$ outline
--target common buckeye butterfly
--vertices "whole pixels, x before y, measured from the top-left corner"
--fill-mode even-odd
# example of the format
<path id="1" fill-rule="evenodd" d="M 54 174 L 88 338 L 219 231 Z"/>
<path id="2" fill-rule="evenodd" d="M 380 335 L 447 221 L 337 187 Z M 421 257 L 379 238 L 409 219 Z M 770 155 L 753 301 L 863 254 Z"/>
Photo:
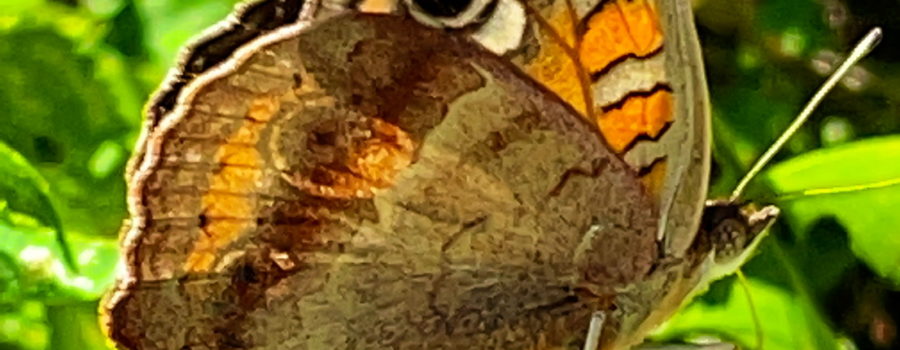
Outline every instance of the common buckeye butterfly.
<path id="1" fill-rule="evenodd" d="M 740 263 L 778 212 L 773 206 L 755 211 L 726 200 L 705 206 L 710 163 L 708 98 L 689 1 L 612 0 L 328 1 L 266 0 L 248 3 L 185 50 L 180 63 L 150 102 L 142 137 L 128 171 L 130 220 L 123 229 L 124 269 L 105 306 L 109 335 L 127 349 L 576 349 L 594 341 L 603 349 L 629 348 L 716 274 L 714 266 Z M 591 320 L 599 313 L 606 319 L 597 339 L 586 339 Z"/>

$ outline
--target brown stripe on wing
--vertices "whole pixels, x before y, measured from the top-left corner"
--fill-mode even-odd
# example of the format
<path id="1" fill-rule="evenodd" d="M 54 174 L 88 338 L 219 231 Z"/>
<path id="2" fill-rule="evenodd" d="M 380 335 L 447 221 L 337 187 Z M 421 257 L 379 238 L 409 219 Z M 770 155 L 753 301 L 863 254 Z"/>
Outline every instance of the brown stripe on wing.
<path id="1" fill-rule="evenodd" d="M 609 62 L 610 63 L 600 70 L 591 72 L 590 75 L 591 81 L 595 83 L 602 77 L 606 75 L 614 68 L 626 61 L 631 60 L 636 60 L 643 61 L 655 57 L 663 52 L 663 47 L 661 44 L 657 49 L 644 55 L 640 55 L 633 53 L 628 53 L 618 57 Z"/>

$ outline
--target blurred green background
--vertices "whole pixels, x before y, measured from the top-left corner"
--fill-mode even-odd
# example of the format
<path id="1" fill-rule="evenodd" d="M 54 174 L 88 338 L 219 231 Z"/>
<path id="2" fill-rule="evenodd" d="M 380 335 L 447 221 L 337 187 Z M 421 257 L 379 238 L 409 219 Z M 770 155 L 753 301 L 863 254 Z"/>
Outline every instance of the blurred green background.
<path id="1" fill-rule="evenodd" d="M 745 268 L 746 283 L 733 276 L 722 280 L 668 323 L 657 337 L 659 341 L 721 339 L 749 348 L 782 349 L 900 349 L 896 323 L 900 314 L 900 188 L 893 183 L 900 179 L 900 88 L 900 2 L 888 0 L 695 0 L 696 16 L 703 46 L 714 111 L 715 161 L 712 196 L 728 194 L 742 174 L 786 126 L 844 53 L 872 26 L 883 26 L 886 37 L 882 45 L 844 80 L 750 190 L 749 199 L 779 204 L 785 212 L 757 255 Z M 109 346 L 97 327 L 97 302 L 114 277 L 118 228 L 125 217 L 123 169 L 138 134 L 142 105 L 174 61 L 179 47 L 207 26 L 224 17 L 236 0 L 0 0 L 0 349 L 103 349 Z M 868 189 L 820 196 L 789 196 L 799 191 L 822 188 L 838 189 L 858 185 Z M 64 239 L 78 272 L 67 269 L 61 244 Z"/>

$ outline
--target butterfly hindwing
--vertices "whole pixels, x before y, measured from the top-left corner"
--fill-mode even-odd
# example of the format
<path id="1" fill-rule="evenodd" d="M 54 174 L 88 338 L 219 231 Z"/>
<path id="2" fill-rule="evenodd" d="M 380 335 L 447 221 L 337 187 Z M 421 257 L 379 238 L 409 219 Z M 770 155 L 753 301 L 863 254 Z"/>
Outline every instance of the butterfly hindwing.
<path id="1" fill-rule="evenodd" d="M 610 308 L 616 290 L 647 275 L 656 260 L 657 209 L 634 170 L 608 149 L 595 128 L 566 103 L 502 58 L 477 45 L 468 36 L 426 27 L 408 17 L 349 12 L 312 21 L 300 21 L 253 40 L 217 66 L 185 84 L 174 107 L 150 132 L 136 172 L 131 178 L 132 220 L 126 238 L 126 272 L 108 302 L 110 335 L 129 349 L 214 348 L 418 348 L 428 344 L 445 348 L 579 348 L 592 311 Z"/>

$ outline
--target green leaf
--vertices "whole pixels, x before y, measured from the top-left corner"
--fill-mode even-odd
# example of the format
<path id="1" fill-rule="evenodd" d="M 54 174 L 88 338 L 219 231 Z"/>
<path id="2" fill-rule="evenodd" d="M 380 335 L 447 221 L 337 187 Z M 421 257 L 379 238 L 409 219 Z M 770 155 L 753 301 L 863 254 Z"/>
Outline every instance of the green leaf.
<path id="1" fill-rule="evenodd" d="M 807 281 L 796 265 L 795 259 L 787 255 L 776 237 L 767 237 L 760 249 L 760 254 L 748 263 L 744 269 L 748 275 L 745 283 L 733 275 L 715 282 L 707 293 L 690 303 L 658 330 L 655 339 L 663 341 L 711 337 L 736 344 L 745 349 L 787 350 L 792 349 L 840 349 L 838 338 L 825 322 L 807 288 Z M 764 276 L 752 276 L 751 271 L 756 273 Z"/>
<path id="2" fill-rule="evenodd" d="M 808 51 L 811 47 L 810 43 L 818 41 L 817 46 L 821 46 L 821 42 L 828 37 L 828 27 L 820 14 L 823 10 L 820 2 L 813 0 L 795 0 L 791 1 L 777 1 L 760 3 L 756 18 L 759 27 L 762 32 L 769 35 L 776 34 L 779 42 L 778 48 L 781 53 L 790 56 L 799 56 Z"/>
<path id="3" fill-rule="evenodd" d="M 44 4 L 45 0 L 19 0 L 15 1 L 4 1 L 0 2 L 0 14 L 17 14 L 24 11 L 33 10 L 38 7 Z"/>
<path id="4" fill-rule="evenodd" d="M 0 140 L 16 150 L 38 170 L 50 186 L 59 219 L 65 226 L 68 235 L 69 231 L 112 236 L 117 232 L 126 210 L 122 197 L 125 192 L 121 167 L 108 168 L 115 159 L 114 154 L 103 150 L 103 145 L 113 143 L 124 144 L 137 124 L 124 117 L 117 107 L 123 99 L 112 91 L 127 90 L 123 85 L 112 90 L 105 82 L 114 80 L 115 71 L 123 74 L 129 71 L 114 63 L 116 57 L 99 54 L 97 50 L 81 51 L 80 44 L 60 33 L 60 29 L 46 24 L 34 24 L 31 14 L 24 14 L 20 24 L 0 33 L 0 79 L 9 83 L 0 85 L 0 104 L 3 108 L 4 123 L 0 123 Z M 72 16 L 56 27 L 83 26 L 83 18 Z M 136 110 L 132 115 L 136 119 L 138 115 Z"/>
<path id="5" fill-rule="evenodd" d="M 126 1 L 122 0 L 82 0 L 83 5 L 90 11 L 98 16 L 103 17 L 107 17 L 111 16 L 116 13 L 120 10 L 126 5 Z"/>
<path id="6" fill-rule="evenodd" d="M 778 193 L 787 194 L 819 189 L 827 189 L 837 193 L 799 196 L 780 204 L 789 215 L 784 216 L 800 241 L 821 239 L 815 232 L 809 232 L 810 225 L 823 217 L 833 217 L 848 230 L 852 251 L 880 275 L 900 286 L 900 238 L 895 229 L 900 226 L 900 217 L 894 214 L 900 206 L 900 153 L 900 137 L 892 136 L 865 140 L 808 153 L 777 165 L 768 172 L 766 177 Z"/>
<path id="7" fill-rule="evenodd" d="M 115 240 L 90 237 L 73 234 L 68 237 L 79 273 L 65 269 L 60 249 L 55 243 L 54 232 L 38 225 L 29 225 L 28 220 L 17 219 L 13 213 L 0 221 L 0 232 L 3 236 L 0 246 L 0 254 L 12 257 L 21 272 L 17 280 L 18 287 L 26 298 L 38 299 L 60 303 L 90 301 L 98 299 L 114 281 L 116 264 L 118 257 L 117 246 Z"/>
<path id="8" fill-rule="evenodd" d="M 91 174 L 96 178 L 102 179 L 107 177 L 112 174 L 124 164 L 127 156 L 126 152 L 123 147 L 116 143 L 111 141 L 106 141 L 100 145 L 90 158 L 88 168 Z"/>
<path id="9" fill-rule="evenodd" d="M 794 294 L 790 291 L 762 280 L 750 279 L 746 290 L 734 278 L 716 282 L 724 284 L 719 288 L 727 288 L 731 296 L 722 304 L 693 303 L 668 322 L 664 328 L 662 338 L 672 339 L 710 336 L 741 345 L 740 348 L 751 349 L 787 350 L 794 349 L 838 349 L 838 343 L 821 319 L 815 312 L 811 303 L 807 301 L 798 301 Z M 758 346 L 757 326 L 754 322 L 750 305 L 747 299 L 747 290 L 749 290 L 756 313 L 761 316 L 760 323 L 763 342 L 762 347 Z"/>
<path id="10" fill-rule="evenodd" d="M 94 301 L 60 306 L 48 306 L 47 317 L 52 331 L 50 339 L 50 349 L 57 350 L 109 349 L 107 338 L 100 329 L 97 315 L 98 303 Z"/>
<path id="11" fill-rule="evenodd" d="M 0 141 L 0 199 L 5 201 L 10 210 L 28 215 L 38 220 L 45 225 L 51 227 L 55 232 L 56 241 L 59 245 L 65 262 L 71 267 L 75 267 L 71 252 L 66 242 L 63 227 L 51 201 L 47 183 L 38 172 L 28 162 L 24 157 L 4 143 Z"/>
<path id="12" fill-rule="evenodd" d="M 44 305 L 35 301 L 27 301 L 15 306 L 13 312 L 8 312 L 0 313 L 0 349 L 7 349 L 7 346 L 14 345 L 13 349 L 34 350 L 39 350 L 46 349 L 49 341 L 49 329 L 45 326 L 46 314 L 46 309 Z"/>
<path id="13" fill-rule="evenodd" d="M 111 285 L 114 280 L 118 256 L 117 245 L 114 240 L 83 236 L 75 234 L 68 237 L 77 260 L 79 274 L 66 269 L 61 259 L 61 250 L 54 240 L 54 232 L 32 218 L 12 211 L 7 208 L 0 208 L 0 235 L 4 236 L 0 243 L 0 263 L 0 350 L 12 345 L 14 349 L 106 349 L 105 337 L 99 329 L 96 314 L 98 299 Z"/>

